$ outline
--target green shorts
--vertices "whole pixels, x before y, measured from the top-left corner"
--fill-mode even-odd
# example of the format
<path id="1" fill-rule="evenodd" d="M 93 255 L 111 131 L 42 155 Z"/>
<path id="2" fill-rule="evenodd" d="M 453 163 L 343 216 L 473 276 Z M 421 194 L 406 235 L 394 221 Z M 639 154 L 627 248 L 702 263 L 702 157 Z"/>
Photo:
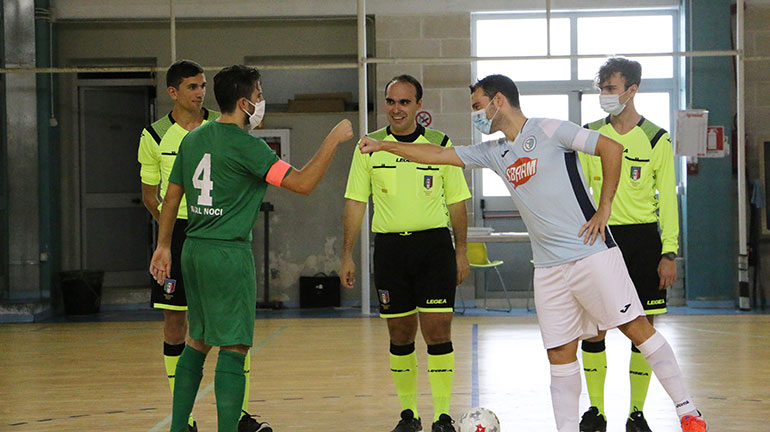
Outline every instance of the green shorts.
<path id="1" fill-rule="evenodd" d="M 188 307 L 189 336 L 193 339 L 202 339 L 206 345 L 225 346 L 239 345 L 252 346 L 255 320 L 256 298 L 256 278 L 253 254 L 249 243 L 192 238 L 187 237 L 182 252 L 182 271 L 184 275 Z"/>

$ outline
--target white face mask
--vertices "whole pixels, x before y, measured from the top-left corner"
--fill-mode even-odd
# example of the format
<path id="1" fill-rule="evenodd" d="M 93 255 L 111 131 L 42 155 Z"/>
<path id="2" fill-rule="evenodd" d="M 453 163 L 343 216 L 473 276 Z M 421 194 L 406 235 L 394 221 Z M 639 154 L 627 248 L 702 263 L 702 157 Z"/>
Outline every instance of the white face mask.
<path id="1" fill-rule="evenodd" d="M 250 115 L 246 110 L 242 109 L 247 115 L 249 120 L 249 130 L 252 130 L 256 128 L 262 120 L 265 112 L 265 99 L 255 104 L 250 101 L 251 100 L 246 99 L 254 108 L 254 112 Z"/>
<path id="2" fill-rule="evenodd" d="M 486 107 L 476 111 L 471 112 L 471 118 L 473 126 L 482 133 L 486 135 L 490 134 L 493 119 L 499 111 L 498 107 L 493 117 L 488 119 L 486 113 Z"/>
<path id="3" fill-rule="evenodd" d="M 600 105 L 603 110 L 609 114 L 617 116 L 623 111 L 628 101 L 625 103 L 620 103 L 619 96 L 626 94 L 627 91 L 620 95 L 614 94 L 600 95 Z"/>

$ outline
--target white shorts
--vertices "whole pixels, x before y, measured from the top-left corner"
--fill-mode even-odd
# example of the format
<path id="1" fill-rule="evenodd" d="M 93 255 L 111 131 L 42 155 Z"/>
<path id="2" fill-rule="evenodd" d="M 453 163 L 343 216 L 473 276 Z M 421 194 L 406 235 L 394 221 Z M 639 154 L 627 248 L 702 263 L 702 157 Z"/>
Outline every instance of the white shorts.
<path id="1" fill-rule="evenodd" d="M 629 322 L 645 314 L 637 293 L 627 271 L 622 254 L 617 246 L 609 249 L 569 263 L 554 266 L 535 268 L 534 277 L 534 297 L 542 338 L 546 349 L 556 348 L 577 339 L 584 339 L 595 337 L 599 330 L 607 330 Z"/>

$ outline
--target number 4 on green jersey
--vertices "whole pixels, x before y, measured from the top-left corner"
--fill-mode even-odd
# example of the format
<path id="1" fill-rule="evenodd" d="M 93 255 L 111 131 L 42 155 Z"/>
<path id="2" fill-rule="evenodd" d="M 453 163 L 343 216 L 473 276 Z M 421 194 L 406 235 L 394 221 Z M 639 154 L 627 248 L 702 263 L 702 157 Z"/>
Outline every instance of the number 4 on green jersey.
<path id="1" fill-rule="evenodd" d="M 201 191 L 197 201 L 198 205 L 212 206 L 213 198 L 212 200 L 211 192 L 213 189 L 213 183 L 211 180 L 211 157 L 210 153 L 205 153 L 196 168 L 193 175 L 192 180 L 193 186 Z"/>

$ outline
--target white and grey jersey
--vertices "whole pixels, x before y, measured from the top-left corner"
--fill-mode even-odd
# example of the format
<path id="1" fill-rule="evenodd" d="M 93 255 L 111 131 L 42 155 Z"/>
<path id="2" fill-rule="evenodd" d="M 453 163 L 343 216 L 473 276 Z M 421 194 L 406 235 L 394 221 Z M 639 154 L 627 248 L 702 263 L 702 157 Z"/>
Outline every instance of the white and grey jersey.
<path id="1" fill-rule="evenodd" d="M 568 263 L 616 246 L 607 228 L 606 242 L 600 238 L 592 245 L 584 244 L 583 238 L 578 237 L 579 230 L 595 213 L 596 207 L 583 176 L 579 159 L 575 151 L 593 154 L 600 134 L 566 121 L 542 118 L 532 118 L 526 122 L 521 132 L 513 142 L 504 138 L 475 145 L 454 147 L 456 152 L 467 168 L 487 167 L 496 172 L 504 181 L 527 227 L 531 241 L 535 267 L 544 267 Z"/>

